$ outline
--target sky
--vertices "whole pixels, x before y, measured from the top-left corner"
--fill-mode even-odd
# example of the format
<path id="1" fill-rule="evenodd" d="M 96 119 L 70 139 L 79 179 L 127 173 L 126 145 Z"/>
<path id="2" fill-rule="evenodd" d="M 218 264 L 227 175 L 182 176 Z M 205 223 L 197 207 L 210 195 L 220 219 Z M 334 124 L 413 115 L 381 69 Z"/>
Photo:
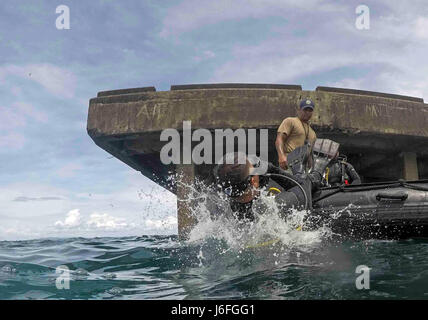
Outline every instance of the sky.
<path id="1" fill-rule="evenodd" d="M 383 92 L 428 98 L 428 7 L 425 1 L 343 1 L 235 0 L 94 0 L 88 1 L 68 0 L 2 0 L 0 6 L 0 240 L 9 240 L 56 237 L 130 236 L 148 234 L 173 234 L 177 232 L 176 197 L 95 145 L 86 132 L 89 99 L 106 90 L 153 86 L 159 91 L 169 90 L 171 85 L 195 83 L 262 83 L 299 84 L 306 90 L 313 90 L 318 86 L 330 86 Z M 65 5 L 69 10 L 69 29 L 58 28 L 57 19 L 64 25 L 63 12 L 56 9 Z M 369 20 L 364 21 L 366 28 L 358 28 L 357 20 L 361 22 L 360 4 L 369 8 Z"/>

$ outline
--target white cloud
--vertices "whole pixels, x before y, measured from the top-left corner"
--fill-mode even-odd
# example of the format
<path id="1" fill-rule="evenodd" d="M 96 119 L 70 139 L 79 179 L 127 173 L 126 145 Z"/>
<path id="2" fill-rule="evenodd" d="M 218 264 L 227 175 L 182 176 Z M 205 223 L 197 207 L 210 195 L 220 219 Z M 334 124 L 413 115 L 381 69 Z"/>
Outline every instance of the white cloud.
<path id="1" fill-rule="evenodd" d="M 82 223 L 81 215 L 79 211 L 79 209 L 73 209 L 67 213 L 66 217 L 64 221 L 57 221 L 55 222 L 55 226 L 63 228 L 74 228 L 79 227 Z"/>
<path id="2" fill-rule="evenodd" d="M 128 226 L 128 225 L 125 221 L 125 219 L 113 217 L 105 213 L 93 213 L 92 215 L 91 213 L 89 220 L 88 219 L 87 224 L 89 227 L 93 227 L 98 229 L 113 230 L 121 229 L 129 227 Z"/>
<path id="3" fill-rule="evenodd" d="M 80 209 L 74 209 L 67 212 L 64 219 L 59 220 L 50 225 L 36 220 L 28 224 L 21 220 L 3 217 L 0 227 L 0 240 L 34 239 L 34 238 L 58 236 L 64 237 L 77 236 L 89 237 L 115 235 L 127 236 L 128 235 L 139 235 L 144 231 L 144 227 L 133 222 L 129 222 L 124 218 L 119 218 L 106 213 L 101 213 L 95 212 L 89 215 L 81 214 Z"/>
<path id="4" fill-rule="evenodd" d="M 106 213 L 100 213 L 96 212 L 92 213 L 89 217 L 81 214 L 79 209 L 73 209 L 67 213 L 64 221 L 59 220 L 55 222 L 54 226 L 60 229 L 77 229 L 80 231 L 88 232 L 107 231 L 114 231 L 129 228 L 135 228 L 137 224 L 133 223 L 127 223 L 126 220 L 127 219 L 115 217 Z"/>
<path id="5" fill-rule="evenodd" d="M 349 11 L 347 15 L 336 17 L 330 12 L 320 12 L 315 21 L 308 19 L 306 24 L 302 24 L 302 15 L 288 16 L 290 29 L 284 30 L 276 30 L 276 35 L 256 44 L 248 45 L 237 44 L 233 47 L 231 58 L 218 68 L 208 82 L 296 83 L 302 79 L 308 80 L 313 77 L 323 78 L 323 74 L 342 68 L 347 68 L 346 78 L 340 79 L 340 75 L 334 79 L 329 75 L 325 77 L 327 81 L 318 85 L 343 86 L 358 89 L 377 91 L 428 98 L 428 65 L 425 61 L 428 50 L 428 41 L 422 41 L 428 34 L 428 19 L 424 17 L 415 18 L 415 12 L 403 11 L 401 7 L 384 9 L 386 15 L 373 17 L 370 30 L 361 31 L 355 28 L 353 11 Z M 292 30 L 306 30 L 305 36 L 296 36 Z"/>
<path id="6" fill-rule="evenodd" d="M 74 97 L 74 93 L 76 88 L 77 80 L 76 76 L 71 72 L 63 68 L 50 64 L 46 63 L 44 64 L 16 65 L 6 65 L 0 66 L 0 80 L 4 80 L 11 76 L 15 76 L 35 82 L 39 84 L 52 94 L 66 99 Z"/>
<path id="7" fill-rule="evenodd" d="M 428 39 L 428 18 L 426 17 L 418 17 L 415 22 L 414 27 L 414 34 L 422 40 L 424 40 Z"/>
<path id="8" fill-rule="evenodd" d="M 163 21 L 163 28 L 160 34 L 161 38 L 179 34 L 224 21 L 239 20 L 239 19 L 252 18 L 260 19 L 275 16 L 287 17 L 292 10 L 300 10 L 317 12 L 332 11 L 340 11 L 343 7 L 340 5 L 332 5 L 320 0 L 303 0 L 299 1 L 291 0 L 236 0 L 232 1 L 228 0 L 188 0 L 180 2 L 177 6 L 171 7 Z"/>
<path id="9" fill-rule="evenodd" d="M 306 41 L 299 39 L 293 39 L 280 42 L 277 40 L 269 40 L 255 46 L 236 46 L 233 51 L 233 59 L 218 68 L 210 81 L 219 82 L 253 82 L 257 83 L 264 82 L 268 83 L 286 81 L 292 81 L 299 77 L 306 76 L 344 66 L 358 64 L 358 61 L 350 54 L 344 54 L 345 48 L 337 51 L 331 49 L 330 45 L 321 43 L 311 43 L 311 50 L 306 50 Z"/>
<path id="10" fill-rule="evenodd" d="M 85 182 L 85 192 L 77 193 L 68 189 L 68 185 L 64 184 L 61 188 L 28 181 L 17 183 L 5 184 L 0 187 L 0 240 L 11 239 L 25 239 L 56 236 L 65 237 L 82 236 L 86 237 L 103 236 L 123 236 L 149 234 L 175 234 L 176 230 L 167 216 L 176 216 L 176 196 L 149 181 L 137 171 L 128 169 L 119 183 L 115 181 L 117 187 L 111 192 L 102 192 L 90 191 L 92 187 Z M 166 220 L 162 223 L 167 227 L 166 229 L 158 228 L 160 220 Z M 79 179 L 87 179 L 82 170 L 79 174 Z M 46 201 L 49 199 L 57 199 L 54 201 Z M 145 220 L 151 220 L 147 225 Z"/>

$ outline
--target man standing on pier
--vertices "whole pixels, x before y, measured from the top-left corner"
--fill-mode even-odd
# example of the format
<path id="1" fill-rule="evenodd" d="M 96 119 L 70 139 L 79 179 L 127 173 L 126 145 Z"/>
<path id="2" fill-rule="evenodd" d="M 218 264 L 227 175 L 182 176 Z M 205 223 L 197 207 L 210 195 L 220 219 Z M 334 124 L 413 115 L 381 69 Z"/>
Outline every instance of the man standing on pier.
<path id="1" fill-rule="evenodd" d="M 315 104 L 311 99 L 305 99 L 300 102 L 298 111 L 297 112 L 297 117 L 288 117 L 283 120 L 277 131 L 277 136 L 275 144 L 278 155 L 279 166 L 286 171 L 288 167 L 287 155 L 296 148 L 308 143 L 312 146 L 317 137 L 314 131 L 310 126 L 309 121 L 311 119 Z"/>

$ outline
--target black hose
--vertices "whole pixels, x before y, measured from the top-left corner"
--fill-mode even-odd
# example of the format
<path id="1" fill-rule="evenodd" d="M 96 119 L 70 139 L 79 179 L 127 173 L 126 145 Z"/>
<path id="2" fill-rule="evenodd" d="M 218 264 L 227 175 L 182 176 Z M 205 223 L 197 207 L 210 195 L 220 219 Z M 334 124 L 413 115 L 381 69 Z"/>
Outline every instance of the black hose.
<path id="1" fill-rule="evenodd" d="M 266 174 L 267 176 L 280 178 L 281 179 L 286 179 L 290 181 L 300 188 L 303 193 L 305 200 L 305 210 L 308 210 L 309 206 L 309 200 L 306 192 L 300 183 L 293 178 L 290 177 L 285 175 L 270 173 L 271 174 Z"/>

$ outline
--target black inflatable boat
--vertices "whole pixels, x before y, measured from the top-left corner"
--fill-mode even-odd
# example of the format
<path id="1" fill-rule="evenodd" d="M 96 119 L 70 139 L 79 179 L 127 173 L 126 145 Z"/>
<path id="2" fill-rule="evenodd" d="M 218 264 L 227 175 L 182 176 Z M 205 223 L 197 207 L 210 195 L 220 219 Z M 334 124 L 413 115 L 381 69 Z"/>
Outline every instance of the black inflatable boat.
<path id="1" fill-rule="evenodd" d="M 371 183 L 338 187 L 322 188 L 314 197 L 312 201 L 312 211 L 309 222 L 316 225 L 323 224 L 328 224 L 332 231 L 341 235 L 359 238 L 393 238 L 428 237 L 428 180 L 408 181 L 400 180 L 395 182 Z"/>
<path id="2" fill-rule="evenodd" d="M 327 224 L 333 232 L 346 237 L 369 238 L 391 238 L 428 237 L 428 180 L 409 181 L 399 180 L 398 181 L 352 185 L 345 185 L 337 187 L 322 188 L 312 195 L 310 203 L 311 213 L 308 220 L 309 225 L 314 224 L 317 228 L 321 224 Z M 325 139 L 317 139 L 309 155 L 312 159 L 312 163 L 329 162 L 338 152 L 339 144 L 331 140 Z M 299 168 L 299 164 L 306 161 L 301 159 L 308 152 L 309 146 L 301 146 L 287 156 L 296 163 L 296 168 Z M 294 170 L 292 161 L 290 166 Z"/>

